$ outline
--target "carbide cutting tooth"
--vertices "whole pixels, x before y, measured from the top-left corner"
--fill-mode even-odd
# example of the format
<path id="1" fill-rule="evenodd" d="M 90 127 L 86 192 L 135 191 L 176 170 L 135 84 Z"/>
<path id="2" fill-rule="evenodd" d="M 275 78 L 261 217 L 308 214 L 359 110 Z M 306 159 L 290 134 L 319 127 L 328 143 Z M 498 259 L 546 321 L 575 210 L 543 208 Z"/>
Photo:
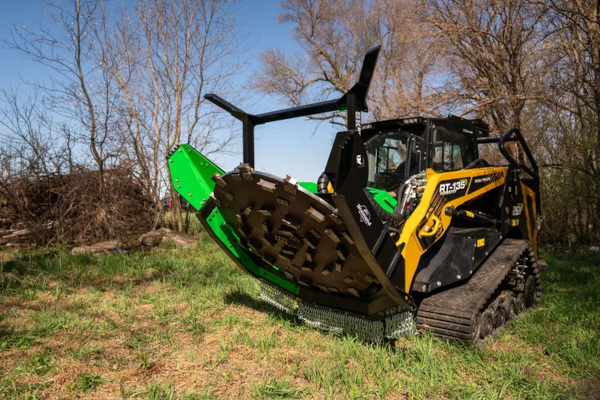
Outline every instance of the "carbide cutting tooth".
<path id="1" fill-rule="evenodd" d="M 294 230 L 297 230 L 301 222 L 291 216 L 287 215 L 283 220 L 282 218 L 282 224 Z"/>
<path id="2" fill-rule="evenodd" d="M 286 207 L 288 207 L 289 206 L 289 202 L 286 200 L 282 198 L 278 197 L 276 200 L 278 203 Z"/>
<path id="3" fill-rule="evenodd" d="M 276 241 L 281 243 L 286 244 L 288 243 L 288 240 L 285 238 L 279 235 L 275 235 L 275 239 Z"/>
<path id="4" fill-rule="evenodd" d="M 285 277 L 289 280 L 295 280 L 295 278 L 293 274 L 287 271 L 284 271 L 284 273 Z"/>
<path id="5" fill-rule="evenodd" d="M 298 281 L 301 285 L 309 287 L 312 282 L 311 279 L 305 276 L 301 276 L 298 280 Z"/>
<path id="6" fill-rule="evenodd" d="M 306 254 L 306 260 L 310 262 L 313 262 L 313 256 L 311 252 L 307 251 Z"/>
<path id="7" fill-rule="evenodd" d="M 374 281 L 374 279 L 371 275 L 367 274 L 366 273 L 364 280 L 369 283 L 373 283 Z"/>
<path id="8" fill-rule="evenodd" d="M 339 292 L 338 288 L 334 287 L 329 287 L 329 291 L 331 292 L 335 292 L 335 293 Z"/>
<path id="9" fill-rule="evenodd" d="M 237 168 L 239 172 L 243 179 L 249 181 L 253 181 L 254 179 L 252 175 L 253 170 L 249 164 L 245 163 L 241 163 Z"/>
<path id="10" fill-rule="evenodd" d="M 338 225 L 343 223 L 342 219 L 337 215 L 337 214 L 333 213 L 329 215 L 330 219 L 334 221 Z"/>
<path id="11" fill-rule="evenodd" d="M 238 223 L 240 226 L 244 224 L 244 222 L 241 214 L 239 213 L 236 214 L 236 219 Z"/>
<path id="12" fill-rule="evenodd" d="M 334 264 L 334 268 L 336 272 L 341 272 L 342 270 L 342 264 L 337 262 Z"/>
<path id="13" fill-rule="evenodd" d="M 344 249 L 339 247 L 337 248 L 336 249 L 336 253 L 339 259 L 343 261 L 347 260 L 346 259 L 346 253 Z"/>
<path id="14" fill-rule="evenodd" d="M 316 249 L 316 248 L 318 245 L 318 241 L 314 241 L 316 240 L 307 236 L 302 240 L 312 249 Z"/>
<path id="15" fill-rule="evenodd" d="M 294 248 L 298 249 L 303 248 L 304 250 L 302 251 L 305 251 L 306 247 L 306 245 L 302 245 L 303 242 L 296 236 L 294 235 L 290 235 L 292 236 L 283 236 L 286 237 L 288 240 L 288 246 Z"/>
<path id="16" fill-rule="evenodd" d="M 222 177 L 219 173 L 215 173 L 212 177 L 211 179 L 220 187 L 222 188 L 226 186 L 227 184 L 222 178 Z"/>
<path id="17" fill-rule="evenodd" d="M 253 172 L 253 168 L 247 163 L 240 163 L 237 167 L 237 169 L 241 172 Z"/>
<path id="18" fill-rule="evenodd" d="M 306 272 L 310 272 L 314 271 L 315 267 L 315 264 L 309 261 L 307 261 L 302 264 L 301 269 Z"/>
<path id="19" fill-rule="evenodd" d="M 270 231 L 268 226 L 267 223 L 269 221 L 265 221 L 261 226 L 262 230 L 265 235 L 269 234 Z"/>
<path id="20" fill-rule="evenodd" d="M 326 276 L 330 274 L 331 274 L 332 270 L 331 267 L 326 267 L 321 271 L 322 275 Z"/>
<path id="21" fill-rule="evenodd" d="M 343 239 L 350 245 L 354 245 L 354 242 L 350 236 L 347 232 L 344 231 L 340 233 Z"/>
<path id="22" fill-rule="evenodd" d="M 270 217 L 272 214 L 273 210 L 272 208 L 263 206 L 259 211 L 258 209 L 258 213 L 264 217 Z"/>
<path id="23" fill-rule="evenodd" d="M 262 179 L 259 179 L 258 183 L 257 181 L 257 185 L 261 187 L 265 191 L 273 193 L 274 192 L 276 188 L 276 184 L 272 182 L 266 181 Z"/>
<path id="24" fill-rule="evenodd" d="M 284 180 L 284 190 L 293 195 L 295 195 L 297 191 L 297 180 L 293 178 L 286 174 L 286 178 Z"/>
<path id="25" fill-rule="evenodd" d="M 294 238 L 294 236 L 293 231 L 290 231 L 281 229 L 277 231 L 277 234 L 288 237 L 289 238 Z"/>
<path id="26" fill-rule="evenodd" d="M 325 292 L 329 292 L 328 286 L 327 288 L 326 286 L 319 284 L 314 285 L 320 289 Z"/>
<path id="27" fill-rule="evenodd" d="M 287 250 L 283 249 L 280 254 L 280 256 L 285 258 L 286 259 L 291 262 L 294 256 L 294 253 Z"/>
<path id="28" fill-rule="evenodd" d="M 344 279 L 344 282 L 349 283 L 351 283 L 353 280 L 354 279 L 350 276 L 346 276 Z"/>
<path id="29" fill-rule="evenodd" d="M 352 287 L 348 287 L 347 290 L 348 292 L 357 297 L 360 297 L 360 295 L 356 288 Z"/>
<path id="30" fill-rule="evenodd" d="M 308 208 L 305 214 L 307 215 L 319 223 L 323 222 L 325 220 L 325 216 L 317 210 L 311 206 L 311 207 Z"/>
<path id="31" fill-rule="evenodd" d="M 309 233 L 310 232 L 315 238 L 320 239 L 321 237 L 320 233 L 315 229 L 313 228 L 314 229 L 310 229 Z"/>
<path id="32" fill-rule="evenodd" d="M 340 240 L 339 238 L 332 229 L 327 229 L 323 232 L 333 241 L 333 243 L 337 245 L 339 242 L 340 244 Z"/>
<path id="33" fill-rule="evenodd" d="M 215 203 L 217 207 L 221 207 L 221 201 L 217 199 L 214 195 L 214 193 L 211 193 L 210 197 L 214 203 Z"/>

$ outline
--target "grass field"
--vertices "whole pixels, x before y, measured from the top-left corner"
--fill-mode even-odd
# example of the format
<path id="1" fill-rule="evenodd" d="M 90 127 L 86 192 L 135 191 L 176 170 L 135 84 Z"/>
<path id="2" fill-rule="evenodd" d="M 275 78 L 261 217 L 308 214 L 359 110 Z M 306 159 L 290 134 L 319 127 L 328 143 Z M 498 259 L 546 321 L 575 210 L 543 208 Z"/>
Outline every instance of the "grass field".
<path id="1" fill-rule="evenodd" d="M 547 255 L 551 269 L 543 274 L 545 297 L 537 307 L 511 323 L 502 336 L 482 350 L 440 340 L 427 335 L 411 337 L 393 343 L 371 344 L 310 329 L 258 300 L 258 283 L 238 270 L 205 236 L 194 249 L 181 250 L 170 247 L 125 255 L 95 256 L 72 256 L 63 251 L 28 253 L 0 253 L 0 399 L 68 398 L 113 399 L 238 399 L 407 399 L 551 399 L 596 398 L 600 395 L 600 256 Z"/>

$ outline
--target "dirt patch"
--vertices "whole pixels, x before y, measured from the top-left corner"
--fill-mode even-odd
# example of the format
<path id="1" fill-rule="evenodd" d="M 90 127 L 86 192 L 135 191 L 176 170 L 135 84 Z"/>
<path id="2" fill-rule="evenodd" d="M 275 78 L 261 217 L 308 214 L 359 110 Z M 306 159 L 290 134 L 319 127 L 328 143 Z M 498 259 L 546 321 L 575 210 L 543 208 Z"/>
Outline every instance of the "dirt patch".
<path id="1" fill-rule="evenodd" d="M 589 380 L 583 384 L 580 393 L 585 399 L 590 400 L 600 400 L 600 374 L 595 377 Z"/>

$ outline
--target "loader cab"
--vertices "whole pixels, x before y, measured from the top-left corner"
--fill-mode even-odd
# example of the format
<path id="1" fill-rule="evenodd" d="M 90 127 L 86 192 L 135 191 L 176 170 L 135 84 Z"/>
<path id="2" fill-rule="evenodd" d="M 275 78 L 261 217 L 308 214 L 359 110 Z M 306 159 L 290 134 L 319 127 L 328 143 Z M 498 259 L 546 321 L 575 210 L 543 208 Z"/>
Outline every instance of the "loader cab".
<path id="1" fill-rule="evenodd" d="M 362 136 L 365 143 L 369 168 L 368 186 L 389 191 L 396 189 L 412 176 L 430 168 L 439 173 L 459 170 L 466 167 L 478 158 L 477 138 L 487 136 L 489 131 L 486 124 L 479 120 L 470 120 L 452 116 L 444 119 L 418 117 L 376 122 L 362 126 Z"/>

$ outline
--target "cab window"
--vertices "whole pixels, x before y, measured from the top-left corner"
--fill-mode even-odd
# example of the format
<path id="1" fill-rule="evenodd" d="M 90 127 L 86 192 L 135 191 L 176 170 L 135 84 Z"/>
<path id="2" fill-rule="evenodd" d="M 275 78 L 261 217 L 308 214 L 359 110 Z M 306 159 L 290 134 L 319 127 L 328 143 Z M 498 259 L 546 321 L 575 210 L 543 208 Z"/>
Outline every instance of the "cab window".
<path id="1" fill-rule="evenodd" d="M 438 172 L 443 172 L 460 170 L 473 161 L 473 155 L 471 139 L 468 135 L 450 131 L 442 127 L 438 127 L 433 132 L 433 137 L 432 144 L 433 150 L 431 156 L 431 168 Z"/>
<path id="2" fill-rule="evenodd" d="M 366 147 L 369 166 L 368 186 L 385 190 L 393 190 L 397 188 L 411 175 L 419 171 L 421 152 L 416 147 L 414 135 L 407 132 L 402 131 L 383 133 L 374 137 L 366 143 Z"/>

